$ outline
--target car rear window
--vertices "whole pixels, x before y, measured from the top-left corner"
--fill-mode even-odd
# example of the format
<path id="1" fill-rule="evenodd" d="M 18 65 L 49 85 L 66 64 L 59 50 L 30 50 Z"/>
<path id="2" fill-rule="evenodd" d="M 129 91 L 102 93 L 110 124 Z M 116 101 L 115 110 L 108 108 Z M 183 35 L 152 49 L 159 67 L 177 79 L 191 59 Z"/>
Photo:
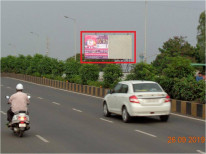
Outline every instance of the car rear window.
<path id="1" fill-rule="evenodd" d="M 142 83 L 138 84 L 133 84 L 133 91 L 136 92 L 163 92 L 163 91 L 159 85 L 155 83 Z"/>

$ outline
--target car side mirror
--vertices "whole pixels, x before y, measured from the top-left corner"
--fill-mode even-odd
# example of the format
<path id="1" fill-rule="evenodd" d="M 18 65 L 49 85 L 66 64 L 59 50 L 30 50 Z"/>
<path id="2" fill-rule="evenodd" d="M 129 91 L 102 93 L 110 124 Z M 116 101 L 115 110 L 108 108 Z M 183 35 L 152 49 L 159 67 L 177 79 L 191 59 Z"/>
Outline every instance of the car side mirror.
<path id="1" fill-rule="evenodd" d="M 11 98 L 9 96 L 5 96 L 7 100 L 8 99 Z"/>
<path id="2" fill-rule="evenodd" d="M 110 94 L 114 93 L 114 90 L 113 89 L 109 89 L 108 92 L 108 94 Z"/>
<path id="3" fill-rule="evenodd" d="M 111 89 L 111 94 L 114 93 L 114 89 Z"/>

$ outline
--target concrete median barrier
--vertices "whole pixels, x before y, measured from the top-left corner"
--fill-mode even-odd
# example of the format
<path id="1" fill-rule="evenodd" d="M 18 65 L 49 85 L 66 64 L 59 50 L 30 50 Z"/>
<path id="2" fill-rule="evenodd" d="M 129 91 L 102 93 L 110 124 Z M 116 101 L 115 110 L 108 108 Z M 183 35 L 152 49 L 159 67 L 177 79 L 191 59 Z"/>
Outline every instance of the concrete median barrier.
<path id="1" fill-rule="evenodd" d="M 172 99 L 171 102 L 171 107 L 172 105 L 171 110 L 172 112 L 181 113 L 179 114 L 187 115 L 200 118 L 205 119 L 205 104 L 203 104 L 197 103 L 193 101 L 189 102 L 191 101 L 186 101 L 176 100 Z"/>

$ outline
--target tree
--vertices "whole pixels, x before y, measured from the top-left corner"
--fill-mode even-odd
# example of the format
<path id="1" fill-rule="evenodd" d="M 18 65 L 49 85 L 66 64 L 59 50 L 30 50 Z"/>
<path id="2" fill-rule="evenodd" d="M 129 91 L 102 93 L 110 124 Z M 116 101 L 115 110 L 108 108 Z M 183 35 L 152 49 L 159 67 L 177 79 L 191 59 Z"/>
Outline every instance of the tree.
<path id="1" fill-rule="evenodd" d="M 157 55 L 156 59 L 151 63 L 156 69 L 159 74 L 162 74 L 162 70 L 166 68 L 167 68 L 167 66 L 170 62 L 172 57 L 167 55 L 163 53 L 158 55 Z"/>
<path id="2" fill-rule="evenodd" d="M 181 36 L 179 37 L 175 36 L 175 37 L 169 39 L 168 41 L 164 42 L 162 48 L 159 48 L 160 53 L 152 63 L 153 66 L 157 68 L 158 73 L 161 73 L 163 69 L 167 67 L 167 65 L 171 62 L 171 58 L 179 56 L 184 57 L 191 60 L 191 62 L 198 62 L 199 60 L 199 53 L 197 52 L 197 48 L 190 45 L 185 39 L 186 38 Z"/>
<path id="3" fill-rule="evenodd" d="M 194 67 L 191 66 L 191 61 L 183 57 L 177 56 L 179 57 L 175 57 L 171 58 L 171 62 L 172 63 L 168 64 L 167 68 L 163 69 L 163 75 L 167 76 L 169 78 L 178 78 L 180 79 L 184 77 L 190 76 L 194 76 L 195 70 L 194 71 Z"/>
<path id="4" fill-rule="evenodd" d="M 200 61 L 201 63 L 205 63 L 205 47 L 206 43 L 205 38 L 205 11 L 203 11 L 200 15 L 199 20 L 199 24 L 197 28 L 198 32 L 197 37 L 197 48 L 199 48 L 198 52 L 199 52 L 200 57 Z"/>
<path id="5" fill-rule="evenodd" d="M 77 53 L 76 56 L 76 61 L 79 62 L 80 62 L 80 53 Z M 75 60 L 75 54 L 74 56 L 67 58 L 66 61 Z M 83 56 L 84 58 L 84 55 Z"/>
<path id="6" fill-rule="evenodd" d="M 103 69 L 104 75 L 103 74 L 104 82 L 104 87 L 109 88 L 113 88 L 117 83 L 118 82 L 120 81 L 120 77 L 122 77 L 123 73 L 122 75 L 122 71 L 119 65 L 113 64 L 107 64 L 105 68 Z"/>
<path id="7" fill-rule="evenodd" d="M 162 48 L 159 48 L 159 50 L 161 53 L 165 53 L 165 55 L 173 57 L 176 56 L 181 56 L 186 57 L 192 60 L 193 61 L 195 61 L 194 57 L 193 57 L 195 53 L 195 47 L 191 46 L 185 39 L 187 38 L 182 36 L 177 37 L 179 36 L 174 36 L 171 40 L 171 37 L 168 41 L 164 42 Z"/>

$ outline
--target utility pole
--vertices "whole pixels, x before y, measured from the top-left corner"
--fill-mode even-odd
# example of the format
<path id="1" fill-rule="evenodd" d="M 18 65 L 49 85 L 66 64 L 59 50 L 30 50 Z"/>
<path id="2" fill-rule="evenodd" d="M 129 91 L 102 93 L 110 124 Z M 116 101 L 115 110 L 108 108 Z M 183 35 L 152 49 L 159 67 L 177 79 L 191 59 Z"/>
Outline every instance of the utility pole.
<path id="1" fill-rule="evenodd" d="M 146 37 L 147 33 L 147 0 L 145 0 L 145 31 L 144 35 L 145 39 L 144 42 L 144 61 L 146 64 L 147 60 L 147 48 L 146 50 L 147 41 Z"/>

